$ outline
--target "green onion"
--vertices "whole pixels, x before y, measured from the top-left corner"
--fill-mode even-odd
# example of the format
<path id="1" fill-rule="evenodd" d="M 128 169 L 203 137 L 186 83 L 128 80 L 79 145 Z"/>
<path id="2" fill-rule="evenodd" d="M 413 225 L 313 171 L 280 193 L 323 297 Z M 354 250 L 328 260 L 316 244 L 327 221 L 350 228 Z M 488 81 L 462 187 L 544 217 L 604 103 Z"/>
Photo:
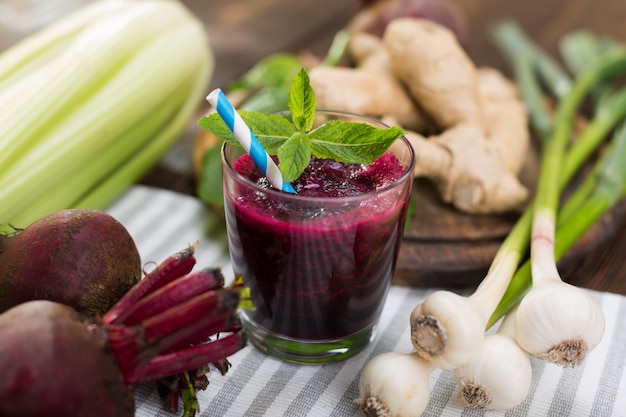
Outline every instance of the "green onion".
<path id="1" fill-rule="evenodd" d="M 556 210 L 560 193 L 573 177 L 579 169 L 598 148 L 618 123 L 626 117 L 626 89 L 608 96 L 597 107 L 594 118 L 566 153 L 562 163 L 558 161 L 547 170 L 548 176 L 552 176 L 550 187 L 552 196 L 546 200 L 551 210 Z M 600 162 L 594 170 L 563 208 L 564 212 L 559 215 L 559 228 L 556 234 L 555 256 L 560 257 L 574 243 L 573 239 L 589 227 L 598 216 L 598 212 L 605 212 L 620 194 L 613 192 L 613 200 L 595 200 L 597 190 L 601 183 L 598 179 L 605 174 L 600 174 L 609 163 Z M 606 80 L 624 72 L 624 53 L 614 48 L 611 53 L 607 53 L 601 62 L 594 67 L 585 71 L 581 68 L 575 88 L 561 104 L 558 123 L 562 126 L 555 133 L 559 142 L 557 148 L 563 149 L 571 133 L 571 128 L 577 107 L 590 90 L 598 91 L 599 86 L 606 84 Z M 531 273 L 530 262 L 528 261 L 518 269 L 502 299 L 488 323 L 487 327 L 491 327 L 496 322 L 523 298 L 531 284 Z M 514 229 L 530 230 L 532 219 L 533 207 L 530 207 L 518 221 Z M 563 221 L 570 217 L 570 213 L 576 213 L 576 219 L 584 215 L 585 220 L 574 224 L 567 221 L 568 227 L 562 226 Z M 526 242 L 516 238 L 513 232 L 511 239 L 505 240 L 505 244 L 518 245 L 521 250 Z M 619 161 L 621 153 L 613 150 L 613 158 Z M 532 88 L 539 88 L 536 77 Z M 513 51 L 508 51 L 508 56 L 514 56 Z M 561 169 L 552 169 L 560 164 Z M 540 59 L 539 55 L 535 55 L 535 59 Z M 527 84 L 520 86 L 524 89 Z"/>
<path id="2" fill-rule="evenodd" d="M 507 20 L 499 23 L 492 28 L 490 32 L 491 38 L 505 58 L 511 63 L 516 81 L 520 88 L 521 95 L 529 110 L 531 125 L 540 138 L 545 138 L 549 136 L 552 130 L 552 116 L 542 86 L 547 86 L 555 98 L 560 99 L 569 93 L 572 83 L 571 79 L 558 65 L 553 59 L 533 44 L 531 40 L 526 36 L 517 23 Z M 545 82 L 541 85 L 537 78 L 542 78 Z"/>

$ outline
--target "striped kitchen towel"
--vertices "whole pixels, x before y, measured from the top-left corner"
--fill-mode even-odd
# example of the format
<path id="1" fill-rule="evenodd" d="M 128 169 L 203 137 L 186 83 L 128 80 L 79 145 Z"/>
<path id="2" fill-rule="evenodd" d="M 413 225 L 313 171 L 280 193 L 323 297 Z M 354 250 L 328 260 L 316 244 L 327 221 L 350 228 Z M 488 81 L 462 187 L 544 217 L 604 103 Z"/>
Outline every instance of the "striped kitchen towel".
<path id="1" fill-rule="evenodd" d="M 392 286 L 373 343 L 358 355 L 340 363 L 316 366 L 291 364 L 269 357 L 252 347 L 247 347 L 229 358 L 233 366 L 225 377 L 216 371 L 209 373 L 210 387 L 198 393 L 202 417 L 253 416 L 364 416 L 353 401 L 358 397 L 358 380 L 360 371 L 368 360 L 377 354 L 388 351 L 408 352 L 412 350 L 409 338 L 408 317 L 413 307 L 434 290 Z M 430 376 L 430 401 L 422 416 L 507 417 L 570 416 L 625 417 L 626 410 L 626 297 L 609 293 L 589 291 L 602 307 L 606 317 L 606 330 L 602 343 L 591 353 L 582 366 L 572 369 L 566 369 L 532 359 L 533 381 L 529 395 L 519 406 L 505 413 L 464 409 L 452 371 L 435 370 Z M 135 239 L 144 263 L 157 262 L 195 242 L 200 241 L 196 254 L 199 266 L 222 266 L 226 279 L 232 279 L 226 236 L 220 219 L 195 198 L 152 187 L 134 186 L 107 211 L 124 224 Z M 171 417 L 177 415 L 165 410 L 153 385 L 139 387 L 136 394 L 136 417 L 156 416 Z"/>

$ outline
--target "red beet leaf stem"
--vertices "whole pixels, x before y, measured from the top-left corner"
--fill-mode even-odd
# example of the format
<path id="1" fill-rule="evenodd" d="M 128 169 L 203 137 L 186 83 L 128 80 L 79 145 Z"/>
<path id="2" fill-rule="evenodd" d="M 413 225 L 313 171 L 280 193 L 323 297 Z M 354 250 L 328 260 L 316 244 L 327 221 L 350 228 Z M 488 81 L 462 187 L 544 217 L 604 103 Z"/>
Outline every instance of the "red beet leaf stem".
<path id="1" fill-rule="evenodd" d="M 221 272 L 218 268 L 207 268 L 185 276 L 175 280 L 143 297 L 116 318 L 115 322 L 127 325 L 133 325 L 139 323 L 143 320 L 156 315 L 170 308 L 185 302 L 202 293 L 223 287 L 224 283 L 224 278 Z"/>
<path id="2" fill-rule="evenodd" d="M 169 257 L 137 283 L 103 316 L 103 323 L 108 324 L 114 324 L 119 322 L 119 317 L 124 316 L 129 309 L 140 299 L 148 294 L 189 273 L 193 268 L 196 262 L 194 255 L 195 246 L 191 246 Z"/>
<path id="3" fill-rule="evenodd" d="M 159 352 L 168 352 L 180 349 L 190 345 L 205 342 L 212 336 L 224 332 L 231 332 L 240 328 L 240 324 L 237 313 L 228 309 L 221 309 L 220 314 L 208 316 L 199 321 L 188 326 L 175 333 L 166 336 L 158 340 L 154 345 L 155 349 Z"/>
<path id="4" fill-rule="evenodd" d="M 225 358 L 235 353 L 246 345 L 247 340 L 244 332 L 239 331 L 214 341 L 192 346 L 175 352 L 157 356 L 148 362 L 143 366 L 137 368 L 125 374 L 125 380 L 128 385 L 135 385 L 141 382 L 157 379 L 191 370 Z"/>
<path id="5" fill-rule="evenodd" d="M 201 320 L 207 316 L 219 314 L 225 308 L 234 309 L 233 302 L 236 307 L 238 300 L 238 292 L 232 291 L 223 291 L 217 290 L 207 292 L 199 295 L 177 306 L 173 307 L 145 320 L 141 324 L 144 330 L 144 338 L 146 343 L 150 343 L 165 336 L 181 330 Z"/>

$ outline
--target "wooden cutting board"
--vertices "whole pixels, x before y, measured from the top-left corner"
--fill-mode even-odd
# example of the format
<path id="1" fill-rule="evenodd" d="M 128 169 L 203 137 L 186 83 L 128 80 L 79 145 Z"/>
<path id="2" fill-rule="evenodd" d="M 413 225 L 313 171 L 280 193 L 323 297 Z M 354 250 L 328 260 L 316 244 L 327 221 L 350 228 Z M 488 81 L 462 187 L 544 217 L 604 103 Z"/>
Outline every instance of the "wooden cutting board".
<path id="1" fill-rule="evenodd" d="M 412 197 L 415 209 L 409 228 L 405 234 L 401 247 L 394 277 L 394 284 L 424 287 L 474 287 L 483 279 L 502 242 L 517 220 L 521 213 L 508 213 L 500 215 L 472 215 L 460 212 L 448 204 L 442 202 L 435 188 L 426 180 L 415 180 Z M 569 262 L 591 251 L 613 234 L 626 213 L 626 203 L 622 202 L 616 206 L 591 228 L 559 262 L 559 268 L 566 268 Z M 533 147 L 520 174 L 520 181 L 527 186 L 532 196 L 537 179 L 539 159 L 537 149 Z"/>

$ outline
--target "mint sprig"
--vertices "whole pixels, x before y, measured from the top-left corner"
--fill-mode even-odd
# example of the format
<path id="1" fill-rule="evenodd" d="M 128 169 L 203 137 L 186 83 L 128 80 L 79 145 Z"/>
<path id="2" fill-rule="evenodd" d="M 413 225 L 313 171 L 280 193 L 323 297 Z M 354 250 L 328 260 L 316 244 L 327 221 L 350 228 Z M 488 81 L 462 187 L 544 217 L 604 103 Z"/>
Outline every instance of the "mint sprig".
<path id="1" fill-rule="evenodd" d="M 291 113 L 291 120 L 281 115 L 237 110 L 262 145 L 270 155 L 277 155 L 279 162 L 279 167 L 285 181 L 290 182 L 296 180 L 308 165 L 312 156 L 333 159 L 339 162 L 369 164 L 382 155 L 394 141 L 403 135 L 402 129 L 395 127 L 380 129 L 365 123 L 358 123 L 335 120 L 331 120 L 314 129 L 312 128 L 315 118 L 316 98 L 306 71 L 302 69 L 293 81 L 289 90 L 289 109 Z M 228 143 L 239 146 L 237 140 L 218 114 L 212 114 L 201 118 L 198 122 L 200 127 Z"/>

